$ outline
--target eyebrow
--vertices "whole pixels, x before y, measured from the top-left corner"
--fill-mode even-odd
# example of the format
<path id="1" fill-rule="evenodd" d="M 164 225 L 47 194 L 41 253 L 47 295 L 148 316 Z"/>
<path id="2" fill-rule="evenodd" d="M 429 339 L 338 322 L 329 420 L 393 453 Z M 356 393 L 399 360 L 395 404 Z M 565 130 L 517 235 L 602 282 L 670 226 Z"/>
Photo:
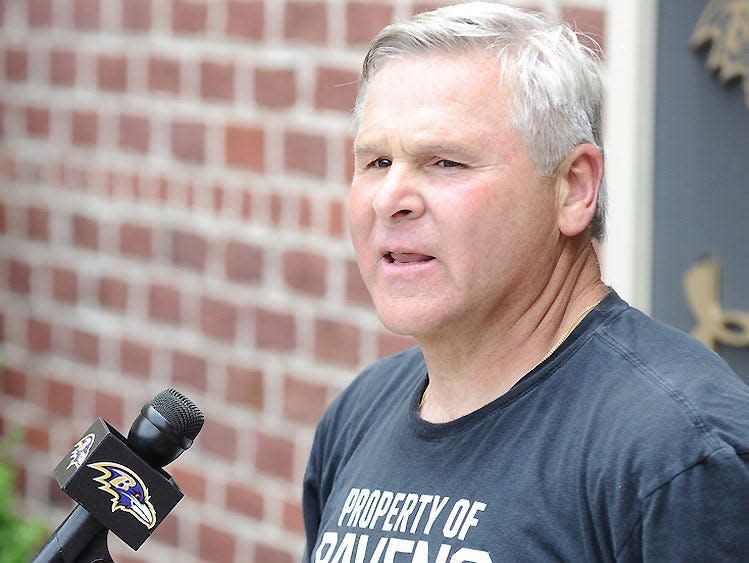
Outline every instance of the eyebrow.
<path id="1" fill-rule="evenodd" d="M 421 144 L 415 143 L 416 149 L 414 152 L 418 153 L 445 154 L 452 154 L 459 153 L 464 154 L 471 152 L 468 147 L 459 144 L 451 143 L 439 143 Z M 384 149 L 384 144 L 370 143 L 363 143 L 359 144 L 355 143 L 353 149 L 354 157 L 365 154 L 388 153 L 389 151 Z"/>

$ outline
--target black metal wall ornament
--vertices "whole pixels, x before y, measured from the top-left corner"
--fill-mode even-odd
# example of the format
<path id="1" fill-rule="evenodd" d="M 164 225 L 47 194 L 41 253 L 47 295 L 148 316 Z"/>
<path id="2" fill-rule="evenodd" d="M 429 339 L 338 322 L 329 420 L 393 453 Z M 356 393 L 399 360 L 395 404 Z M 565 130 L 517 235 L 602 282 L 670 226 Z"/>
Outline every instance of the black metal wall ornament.
<path id="1" fill-rule="evenodd" d="M 742 83 L 746 104 L 749 109 L 749 0 L 710 0 L 702 12 L 691 37 L 692 48 L 701 49 L 708 46 L 706 65 L 724 83 L 737 79 Z"/>

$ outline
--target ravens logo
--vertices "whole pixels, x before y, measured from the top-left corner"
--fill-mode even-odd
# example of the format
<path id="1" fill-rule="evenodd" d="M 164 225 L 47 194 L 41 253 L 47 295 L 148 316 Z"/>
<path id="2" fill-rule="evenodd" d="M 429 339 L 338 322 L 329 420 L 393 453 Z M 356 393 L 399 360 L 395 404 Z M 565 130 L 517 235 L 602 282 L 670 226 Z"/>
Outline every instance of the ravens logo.
<path id="1" fill-rule="evenodd" d="M 112 497 L 112 511 L 121 510 L 129 513 L 148 528 L 154 528 L 156 521 L 155 509 L 150 501 L 150 496 L 147 488 L 139 476 L 130 469 L 118 463 L 112 462 L 98 462 L 87 465 L 91 468 L 97 470 L 102 474 L 93 479 L 102 485 L 98 489 L 109 493 Z"/>

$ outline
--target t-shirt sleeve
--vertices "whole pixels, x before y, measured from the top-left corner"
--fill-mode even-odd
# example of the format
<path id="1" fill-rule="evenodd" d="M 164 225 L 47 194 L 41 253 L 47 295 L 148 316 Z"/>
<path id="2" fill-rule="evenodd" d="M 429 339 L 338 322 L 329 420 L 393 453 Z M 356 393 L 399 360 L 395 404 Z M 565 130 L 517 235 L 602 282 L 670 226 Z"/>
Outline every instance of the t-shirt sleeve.
<path id="1" fill-rule="evenodd" d="M 302 506 L 306 537 L 306 542 L 303 562 L 310 561 L 310 555 L 316 541 L 323 507 L 323 501 L 321 495 L 321 446 L 323 426 L 321 423 L 316 432 L 305 472 L 303 485 Z"/>
<path id="2" fill-rule="evenodd" d="M 680 473 L 650 494 L 644 499 L 641 518 L 628 540 L 617 555 L 617 562 L 700 562 L 711 561 L 732 562 L 749 562 L 749 452 L 737 453 L 733 448 L 727 447 L 717 451 L 697 464 Z"/>

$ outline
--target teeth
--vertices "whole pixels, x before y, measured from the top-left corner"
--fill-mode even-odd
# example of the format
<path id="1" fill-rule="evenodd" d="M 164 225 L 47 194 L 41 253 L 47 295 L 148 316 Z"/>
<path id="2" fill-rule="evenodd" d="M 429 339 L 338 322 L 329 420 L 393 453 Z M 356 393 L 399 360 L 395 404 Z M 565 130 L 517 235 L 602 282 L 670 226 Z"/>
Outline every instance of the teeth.
<path id="1" fill-rule="evenodd" d="M 416 253 L 399 253 L 387 252 L 386 257 L 390 263 L 401 264 L 409 264 L 421 262 L 426 262 L 432 260 L 432 256 Z"/>

